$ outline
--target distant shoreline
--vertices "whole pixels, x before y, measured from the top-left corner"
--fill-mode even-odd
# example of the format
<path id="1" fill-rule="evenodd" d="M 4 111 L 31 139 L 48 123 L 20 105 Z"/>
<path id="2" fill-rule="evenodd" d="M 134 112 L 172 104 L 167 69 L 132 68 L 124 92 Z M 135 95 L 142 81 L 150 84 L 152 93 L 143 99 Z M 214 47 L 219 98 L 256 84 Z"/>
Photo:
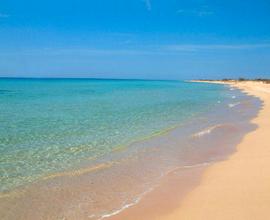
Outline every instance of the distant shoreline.
<path id="1" fill-rule="evenodd" d="M 265 78 L 259 79 L 261 78 L 257 79 L 250 79 L 240 78 L 238 79 L 229 79 L 215 80 L 211 80 L 207 79 L 203 80 L 204 79 L 200 80 L 190 80 L 190 82 L 200 82 L 211 83 L 228 84 L 234 83 L 249 82 L 259 82 L 268 84 L 270 83 L 270 79 L 263 79 Z"/>

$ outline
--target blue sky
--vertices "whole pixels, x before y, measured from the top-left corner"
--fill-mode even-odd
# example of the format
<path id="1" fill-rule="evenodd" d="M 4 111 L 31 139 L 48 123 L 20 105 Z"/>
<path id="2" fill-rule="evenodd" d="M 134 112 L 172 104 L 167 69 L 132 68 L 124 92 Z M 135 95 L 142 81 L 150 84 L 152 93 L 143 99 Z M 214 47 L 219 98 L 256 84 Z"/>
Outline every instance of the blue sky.
<path id="1" fill-rule="evenodd" d="M 0 76 L 58 77 L 142 78 L 171 79 L 242 77 L 270 77 L 270 0 L 265 0 L 222 0 L 218 1 L 202 0 L 79 0 L 49 0 L 45 1 L 27 0 L 1 0 L 0 5 Z"/>

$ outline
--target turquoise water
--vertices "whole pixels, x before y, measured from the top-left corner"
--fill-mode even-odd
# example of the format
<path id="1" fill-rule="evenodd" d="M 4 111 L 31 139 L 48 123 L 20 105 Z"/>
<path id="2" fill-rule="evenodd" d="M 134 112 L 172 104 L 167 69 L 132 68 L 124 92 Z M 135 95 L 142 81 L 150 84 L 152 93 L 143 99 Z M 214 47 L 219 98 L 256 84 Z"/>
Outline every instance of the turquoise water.
<path id="1" fill-rule="evenodd" d="M 191 118 L 196 117 L 214 107 L 221 100 L 225 98 L 227 89 L 223 86 L 208 84 L 197 84 L 174 81 L 113 80 L 77 79 L 0 79 L 0 191 L 7 191 L 55 173 L 78 167 L 86 161 L 94 161 L 103 157 L 120 148 L 128 147 L 130 143 L 143 139 L 161 132 L 167 129 L 184 123 Z"/>

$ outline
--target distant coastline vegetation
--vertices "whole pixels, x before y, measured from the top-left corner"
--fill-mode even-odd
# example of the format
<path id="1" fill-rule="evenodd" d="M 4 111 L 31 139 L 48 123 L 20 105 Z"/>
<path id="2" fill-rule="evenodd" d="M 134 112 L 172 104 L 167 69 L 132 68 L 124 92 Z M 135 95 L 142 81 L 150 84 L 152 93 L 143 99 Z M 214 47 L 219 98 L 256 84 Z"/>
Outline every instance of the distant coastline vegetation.
<path id="1" fill-rule="evenodd" d="M 266 83 L 270 84 L 270 79 L 260 78 L 253 79 L 249 79 L 241 77 L 236 80 L 232 79 L 224 79 L 221 81 L 241 81 L 239 82 L 248 81 L 254 81 Z"/>
<path id="2" fill-rule="evenodd" d="M 253 81 L 265 83 L 270 84 L 270 79 L 261 78 L 251 79 L 241 77 L 237 79 L 227 78 L 225 78 L 220 80 L 206 79 L 202 79 L 198 81 L 216 81 L 231 82 L 240 82 L 249 81 Z"/>

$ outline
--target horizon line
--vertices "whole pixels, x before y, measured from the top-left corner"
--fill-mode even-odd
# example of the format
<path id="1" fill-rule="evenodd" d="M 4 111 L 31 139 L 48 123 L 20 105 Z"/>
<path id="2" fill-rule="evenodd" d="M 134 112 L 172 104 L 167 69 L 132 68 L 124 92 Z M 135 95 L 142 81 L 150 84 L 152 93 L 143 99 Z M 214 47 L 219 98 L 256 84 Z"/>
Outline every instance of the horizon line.
<path id="1" fill-rule="evenodd" d="M 71 79 L 78 80 L 82 79 L 95 80 L 121 80 L 126 81 L 130 80 L 144 81 L 180 81 L 193 80 L 191 79 L 161 79 L 143 78 L 107 78 L 99 77 L 101 78 L 95 77 L 51 77 L 43 76 L 39 77 L 29 76 L 0 76 L 0 79 L 34 79 L 32 80 L 39 79 L 55 79 L 59 80 L 64 79 Z"/>

